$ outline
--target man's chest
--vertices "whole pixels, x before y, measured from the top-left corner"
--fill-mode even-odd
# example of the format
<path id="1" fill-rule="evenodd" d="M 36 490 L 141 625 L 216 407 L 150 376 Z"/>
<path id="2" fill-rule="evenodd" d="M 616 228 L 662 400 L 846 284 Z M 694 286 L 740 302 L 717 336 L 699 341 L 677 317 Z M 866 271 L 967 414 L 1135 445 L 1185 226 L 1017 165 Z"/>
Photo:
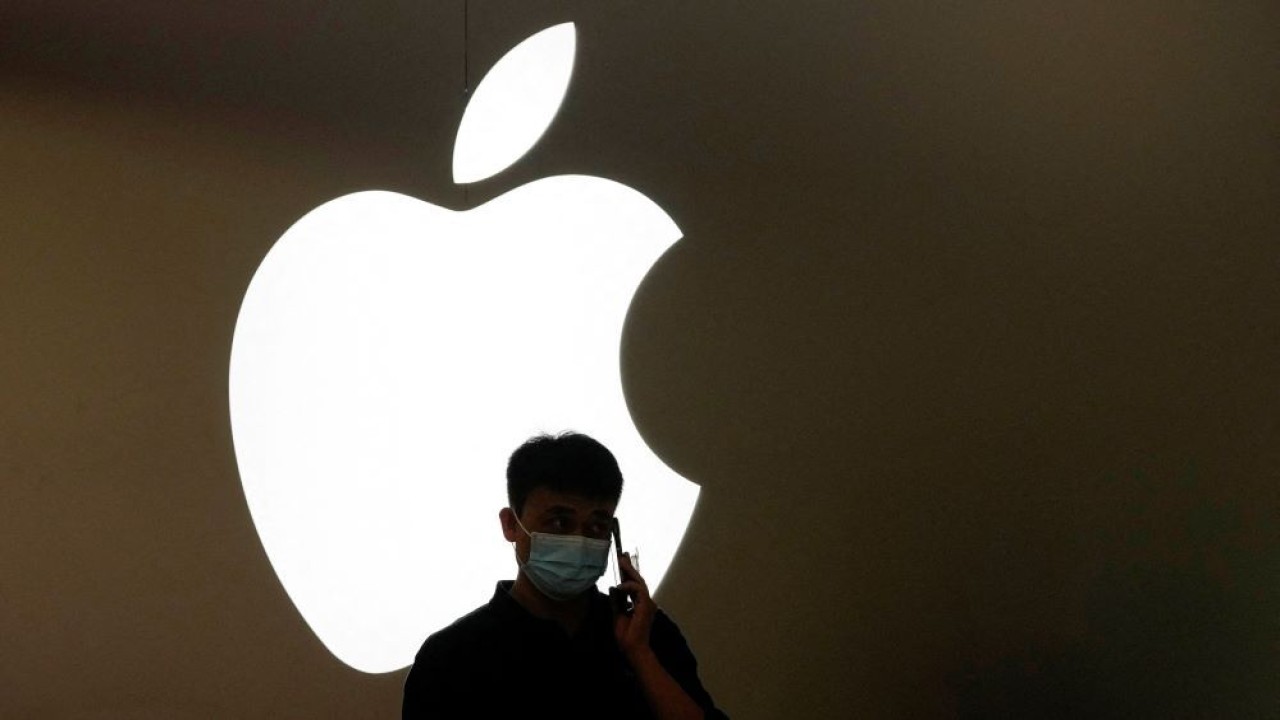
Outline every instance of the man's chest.
<path id="1" fill-rule="evenodd" d="M 558 635 L 547 633 L 515 633 L 503 643 L 495 643 L 491 680 L 493 686 L 511 694 L 518 706 L 555 712 L 560 716 L 639 718 L 650 717 L 643 695 L 634 675 L 615 645 L 611 634 L 583 634 L 572 639 L 557 630 Z"/>

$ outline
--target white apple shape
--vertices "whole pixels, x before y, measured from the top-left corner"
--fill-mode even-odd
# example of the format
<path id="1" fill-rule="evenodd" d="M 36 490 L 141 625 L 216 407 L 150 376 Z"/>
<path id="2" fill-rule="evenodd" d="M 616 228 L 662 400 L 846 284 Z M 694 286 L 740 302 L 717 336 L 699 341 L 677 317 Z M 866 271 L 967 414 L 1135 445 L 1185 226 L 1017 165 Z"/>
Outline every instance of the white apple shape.
<path id="1" fill-rule="evenodd" d="M 230 359 L 229 398 L 234 447 L 247 503 L 267 556 L 301 616 L 335 657 L 361 672 L 387 672 L 408 666 L 423 638 L 486 601 L 496 580 L 515 575 L 513 551 L 501 538 L 496 512 L 505 505 L 505 459 L 521 442 L 540 431 L 578 430 L 598 438 L 616 454 L 626 480 L 619 516 L 627 545 L 641 549 L 643 573 L 656 589 L 675 555 L 697 500 L 699 487 L 670 470 L 642 441 L 626 408 L 618 365 L 622 327 L 635 290 L 652 265 L 682 235 L 673 221 L 647 197 L 612 180 L 583 176 L 556 176 L 526 184 L 472 210 L 457 212 L 389 191 L 358 192 L 326 202 L 297 221 L 268 252 L 247 288 L 235 329 Z M 476 98 L 506 69 L 528 75 L 529 45 L 541 43 L 555 56 L 542 73 L 519 80 L 524 93 L 558 95 L 553 107 L 527 117 L 524 145 L 532 145 L 555 114 L 572 66 L 573 30 L 565 24 L 532 36 L 499 62 L 477 90 Z M 469 177 L 500 171 L 527 149 L 517 142 L 502 161 L 486 160 Z M 485 115 L 469 106 L 459 136 Z"/>

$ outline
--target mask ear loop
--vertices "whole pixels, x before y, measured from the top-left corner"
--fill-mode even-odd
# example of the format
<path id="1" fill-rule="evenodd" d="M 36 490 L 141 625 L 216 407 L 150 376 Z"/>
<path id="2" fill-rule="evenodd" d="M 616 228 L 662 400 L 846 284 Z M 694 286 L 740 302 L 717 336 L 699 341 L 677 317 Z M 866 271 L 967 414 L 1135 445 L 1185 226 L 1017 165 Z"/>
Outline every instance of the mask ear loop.
<path id="1" fill-rule="evenodd" d="M 532 537 L 532 535 L 523 525 L 520 521 L 517 512 L 512 508 L 507 508 L 511 510 L 513 518 L 518 527 L 529 537 Z"/>
<path id="2" fill-rule="evenodd" d="M 523 571 L 525 563 L 521 561 L 518 552 L 518 547 L 515 541 L 510 542 L 517 564 L 519 570 Z M 518 515 L 513 508 L 509 508 L 517 525 L 528 537 L 532 538 L 532 534 L 526 529 L 520 521 Z"/>

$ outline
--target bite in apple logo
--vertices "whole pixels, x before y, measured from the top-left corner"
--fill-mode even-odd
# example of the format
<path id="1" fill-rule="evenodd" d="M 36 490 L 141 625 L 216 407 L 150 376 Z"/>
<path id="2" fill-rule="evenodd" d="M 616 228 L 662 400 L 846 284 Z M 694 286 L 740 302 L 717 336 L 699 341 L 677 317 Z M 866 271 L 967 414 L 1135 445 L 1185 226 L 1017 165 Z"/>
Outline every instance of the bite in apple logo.
<path id="1" fill-rule="evenodd" d="M 334 656 L 361 672 L 388 672 L 408 665 L 424 637 L 485 601 L 497 579 L 514 576 L 511 548 L 501 539 L 496 513 L 505 503 L 504 462 L 512 450 L 534 433 L 573 428 L 601 439 L 617 456 L 627 481 L 619 512 L 629 544 L 642 549 L 646 579 L 656 589 L 677 550 L 698 496 L 698 487 L 666 467 L 641 440 L 626 407 L 618 364 L 622 327 L 635 290 L 652 265 L 682 234 L 665 212 L 642 194 L 611 180 L 584 176 L 556 176 L 524 185 L 473 209 L 457 212 L 389 191 L 358 192 L 326 202 L 297 221 L 270 249 L 248 286 L 236 324 L 230 357 L 229 404 L 235 454 L 249 510 L 271 564 L 302 617 Z M 572 73 L 575 37 L 572 23 L 537 32 L 503 57 L 477 87 L 460 124 L 454 159 L 455 182 L 474 182 L 506 169 L 537 141 L 557 113 Z"/>

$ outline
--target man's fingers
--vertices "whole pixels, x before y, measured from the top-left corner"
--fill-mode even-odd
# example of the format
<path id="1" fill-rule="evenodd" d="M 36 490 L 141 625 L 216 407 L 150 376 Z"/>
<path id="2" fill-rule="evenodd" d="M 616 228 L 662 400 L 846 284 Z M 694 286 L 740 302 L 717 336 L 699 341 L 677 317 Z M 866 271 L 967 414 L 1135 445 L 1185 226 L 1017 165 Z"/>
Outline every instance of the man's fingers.
<path id="1" fill-rule="evenodd" d="M 628 580 L 634 580 L 643 583 L 643 578 L 633 564 L 630 553 L 623 553 L 620 558 L 619 565 L 623 576 Z"/>
<path id="2" fill-rule="evenodd" d="M 647 588 L 644 583 L 632 580 L 627 580 L 620 583 L 617 587 L 625 592 L 629 596 L 636 598 L 648 598 L 648 593 Z"/>
<path id="3" fill-rule="evenodd" d="M 649 594 L 647 587 L 642 582 L 630 581 L 625 581 L 617 586 L 631 598 L 635 613 L 646 620 L 653 615 L 656 607 Z"/>

